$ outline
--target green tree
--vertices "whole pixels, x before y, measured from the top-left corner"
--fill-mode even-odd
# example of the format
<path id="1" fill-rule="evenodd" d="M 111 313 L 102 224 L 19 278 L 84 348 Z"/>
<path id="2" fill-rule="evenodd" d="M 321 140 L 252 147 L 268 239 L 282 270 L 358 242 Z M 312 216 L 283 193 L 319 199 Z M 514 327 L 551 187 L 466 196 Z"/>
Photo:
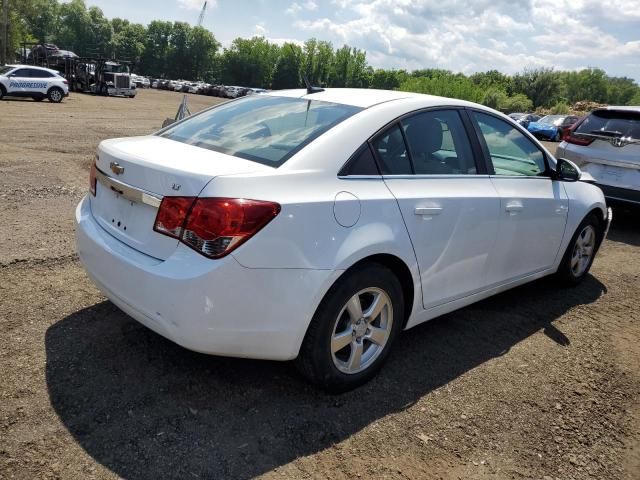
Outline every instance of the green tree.
<path id="1" fill-rule="evenodd" d="M 303 49 L 303 60 L 301 76 L 306 75 L 311 84 L 318 86 L 328 86 L 332 84 L 332 74 L 334 70 L 334 58 L 335 56 L 332 43 L 324 41 L 317 41 L 314 37 L 305 42 Z"/>
<path id="2" fill-rule="evenodd" d="M 526 70 L 522 73 L 516 74 L 513 78 L 512 94 L 520 93 L 530 98 L 535 108 L 542 107 L 549 107 L 557 102 L 561 94 L 561 82 L 559 74 L 551 69 L 543 69 Z"/>
<path id="3" fill-rule="evenodd" d="M 173 33 L 173 26 L 171 22 L 165 21 L 156 21 L 151 22 L 148 26 L 146 33 L 144 44 L 144 49 L 141 60 L 140 70 L 151 76 L 164 78 L 169 75 L 168 66 L 168 62 L 171 49 L 171 40 Z"/>
<path id="4" fill-rule="evenodd" d="M 211 32 L 203 27 L 197 26 L 192 29 L 189 34 L 188 54 L 191 59 L 192 68 L 191 79 L 201 80 L 213 78 L 213 68 L 215 60 L 215 56 L 220 44 Z"/>
<path id="5" fill-rule="evenodd" d="M 182 22 L 174 22 L 170 39 L 171 45 L 167 57 L 168 73 L 171 78 L 178 79 L 186 79 L 190 76 L 192 69 L 192 62 L 189 56 L 189 40 L 191 27 L 188 23 Z"/>
<path id="6" fill-rule="evenodd" d="M 271 83 L 274 65 L 279 55 L 279 47 L 269 42 L 263 37 L 254 37 L 250 39 L 236 38 L 229 48 L 225 49 L 221 59 L 223 80 L 227 84 L 234 84 L 257 87 L 268 87 Z"/>
<path id="7" fill-rule="evenodd" d="M 280 49 L 280 54 L 274 68 L 272 80 L 272 88 L 277 89 L 296 88 L 300 86 L 300 74 L 303 58 L 303 52 L 301 47 L 292 43 L 284 43 Z"/>
<path id="8" fill-rule="evenodd" d="M 127 22 L 113 37 L 113 57 L 117 59 L 130 61 L 137 65 L 139 64 L 141 58 L 145 48 L 144 44 L 146 36 L 146 28 L 140 24 L 130 24 Z"/>
<path id="9" fill-rule="evenodd" d="M 533 104 L 531 100 L 526 95 L 522 94 L 515 94 L 515 95 L 504 98 L 500 106 L 500 110 L 511 113 L 514 112 L 528 112 L 533 110 Z"/>
<path id="10" fill-rule="evenodd" d="M 494 109 L 500 109 L 504 105 L 507 95 L 505 91 L 497 87 L 491 87 L 486 92 L 482 100 L 482 104 Z"/>

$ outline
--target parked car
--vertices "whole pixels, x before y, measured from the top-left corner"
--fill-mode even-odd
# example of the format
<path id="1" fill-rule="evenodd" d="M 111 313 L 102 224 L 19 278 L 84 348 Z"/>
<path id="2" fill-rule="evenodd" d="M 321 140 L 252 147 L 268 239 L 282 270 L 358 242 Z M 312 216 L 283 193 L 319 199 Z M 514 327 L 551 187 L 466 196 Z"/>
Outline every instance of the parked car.
<path id="1" fill-rule="evenodd" d="M 585 278 L 611 219 L 601 189 L 580 179 L 580 170 L 568 160 L 557 161 L 542 145 L 503 114 L 470 102 L 396 91 L 312 88 L 255 95 L 217 105 L 152 135 L 102 141 L 90 177 L 90 192 L 76 209 L 77 252 L 90 277 L 112 302 L 144 325 L 188 349 L 213 354 L 275 360 L 293 360 L 310 380 L 332 390 L 345 390 L 366 382 L 380 369 L 400 331 L 518 285 L 552 274 L 572 286 Z"/>
<path id="2" fill-rule="evenodd" d="M 578 121 L 579 117 L 575 116 L 555 115 L 547 115 L 539 120 L 530 122 L 527 128 L 536 138 L 546 140 L 561 141 L 563 133 L 564 132 Z"/>
<path id="3" fill-rule="evenodd" d="M 531 122 L 536 122 L 540 120 L 540 116 L 534 114 L 526 113 L 513 113 L 508 116 L 521 125 L 526 129 Z"/>
<path id="4" fill-rule="evenodd" d="M 624 107 L 611 106 L 594 110 L 585 118 L 571 129 L 557 149 L 557 155 L 571 160 L 580 165 L 582 170 L 589 173 L 603 191 L 607 199 L 631 204 L 640 205 L 640 106 Z"/>
<path id="5" fill-rule="evenodd" d="M 6 97 L 30 97 L 37 102 L 47 98 L 53 103 L 60 103 L 69 93 L 68 81 L 60 75 L 56 70 L 28 65 L 6 65 L 0 67 L 0 100 Z"/>

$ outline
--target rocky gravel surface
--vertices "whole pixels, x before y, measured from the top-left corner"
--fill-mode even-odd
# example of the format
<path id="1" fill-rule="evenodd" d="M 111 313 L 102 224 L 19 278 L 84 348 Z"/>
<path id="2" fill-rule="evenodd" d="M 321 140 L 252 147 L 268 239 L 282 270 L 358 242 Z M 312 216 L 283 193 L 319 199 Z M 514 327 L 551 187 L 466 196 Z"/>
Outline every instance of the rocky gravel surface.
<path id="1" fill-rule="evenodd" d="M 410 330 L 402 336 L 382 373 L 368 385 L 344 395 L 329 395 L 308 385 L 290 364 L 220 358 L 189 352 L 144 328 L 109 303 L 91 284 L 73 252 L 73 209 L 86 190 L 89 165 L 100 139 L 152 132 L 177 109 L 181 94 L 143 90 L 135 100 L 76 95 L 57 105 L 16 100 L 0 102 L 0 479 L 60 478 L 65 479 L 251 478 L 368 479 L 639 479 L 640 470 L 640 212 L 616 209 L 613 227 L 594 264 L 591 276 L 578 288 L 564 289 L 545 279 L 505 293 Z M 188 96 L 192 112 L 218 101 L 212 97 Z"/>

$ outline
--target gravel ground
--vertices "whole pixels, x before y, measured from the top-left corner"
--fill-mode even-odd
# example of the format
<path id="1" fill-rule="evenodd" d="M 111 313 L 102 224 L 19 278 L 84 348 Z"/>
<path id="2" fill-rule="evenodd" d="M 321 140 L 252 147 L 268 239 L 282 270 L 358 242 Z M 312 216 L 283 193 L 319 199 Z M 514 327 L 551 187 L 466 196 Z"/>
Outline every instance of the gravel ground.
<path id="1" fill-rule="evenodd" d="M 140 478 L 290 478 L 603 479 L 640 479 L 640 213 L 616 210 L 612 229 L 594 264 L 591 276 L 579 287 L 565 291 L 546 279 L 510 291 L 413 329 L 402 336 L 383 372 L 371 383 L 353 392 L 332 397 L 307 385 L 290 364 L 219 358 L 186 351 L 144 328 L 109 303 L 88 280 L 73 251 L 73 209 L 86 190 L 89 166 L 100 139 L 151 132 L 176 111 L 181 94 L 143 90 L 135 100 L 74 95 L 59 105 L 16 100 L 0 102 L 0 404 L 0 478 Z M 217 102 L 213 97 L 189 96 L 191 112 Z"/>

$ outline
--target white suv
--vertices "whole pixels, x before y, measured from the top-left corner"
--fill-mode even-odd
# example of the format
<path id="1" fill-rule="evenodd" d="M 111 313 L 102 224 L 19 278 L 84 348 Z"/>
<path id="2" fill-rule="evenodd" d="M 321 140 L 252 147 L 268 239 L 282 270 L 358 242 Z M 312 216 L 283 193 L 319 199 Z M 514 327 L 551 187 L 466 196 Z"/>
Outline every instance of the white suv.
<path id="1" fill-rule="evenodd" d="M 577 164 L 583 172 L 588 172 L 603 191 L 607 199 L 633 204 L 640 205 L 640 106 L 616 107 L 612 106 L 594 110 L 581 122 L 571 129 L 557 149 L 557 157 L 569 159 Z"/>
<path id="2" fill-rule="evenodd" d="M 51 69 L 33 66 L 23 65 L 7 65 L 5 66 L 0 66 L 0 100 L 5 96 L 26 97 L 30 97 L 37 101 L 43 100 L 46 96 L 52 103 L 57 103 L 61 102 L 63 98 L 69 94 L 68 82 L 56 71 Z"/>

